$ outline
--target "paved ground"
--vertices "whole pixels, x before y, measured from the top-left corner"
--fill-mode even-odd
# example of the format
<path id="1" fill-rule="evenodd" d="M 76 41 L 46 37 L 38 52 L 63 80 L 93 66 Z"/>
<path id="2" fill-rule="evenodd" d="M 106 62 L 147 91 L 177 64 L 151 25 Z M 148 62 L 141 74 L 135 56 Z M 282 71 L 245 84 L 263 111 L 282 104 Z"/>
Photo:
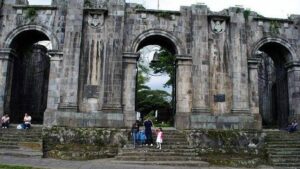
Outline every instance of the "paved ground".
<path id="1" fill-rule="evenodd" d="M 21 165 L 28 166 L 38 167 L 52 169 L 199 169 L 199 167 L 183 167 L 165 166 L 151 165 L 125 164 L 121 164 L 117 162 L 112 159 L 90 160 L 88 161 L 74 161 L 62 160 L 37 158 L 26 158 L 7 156 L 0 156 L 0 163 L 3 164 Z M 225 167 L 201 167 L 201 169 L 235 169 L 237 168 Z M 263 166 L 261 166 L 257 168 L 260 169 L 274 169 L 273 167 Z"/>

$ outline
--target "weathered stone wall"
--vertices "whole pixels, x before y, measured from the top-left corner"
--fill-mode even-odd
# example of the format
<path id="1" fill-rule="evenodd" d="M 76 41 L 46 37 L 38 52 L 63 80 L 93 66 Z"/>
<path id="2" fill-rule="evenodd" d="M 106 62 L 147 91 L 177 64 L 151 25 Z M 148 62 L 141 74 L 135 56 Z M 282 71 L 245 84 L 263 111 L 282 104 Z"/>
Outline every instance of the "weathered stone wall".
<path id="1" fill-rule="evenodd" d="M 266 134 L 261 131 L 255 130 L 251 131 L 251 130 L 204 130 L 190 130 L 185 132 L 186 133 L 190 146 L 194 147 L 200 156 L 204 158 L 212 164 L 224 165 L 231 166 L 239 167 L 243 166 L 248 167 L 254 167 L 261 164 L 265 164 L 268 161 L 266 152 L 265 141 Z"/>
<path id="2" fill-rule="evenodd" d="M 43 153 L 44 157 L 56 158 L 70 160 L 86 160 L 104 158 L 114 157 L 118 152 L 118 148 L 124 146 L 128 141 L 128 135 L 129 131 L 126 130 L 101 128 L 81 128 L 59 127 L 54 127 L 50 128 L 43 128 Z"/>
<path id="3" fill-rule="evenodd" d="M 47 109 L 44 116 L 44 122 L 46 126 L 58 125 L 100 127 L 129 127 L 134 120 L 135 110 L 135 87 L 129 86 L 135 84 L 135 60 L 139 49 L 145 46 L 155 44 L 167 48 L 177 59 L 177 88 L 177 110 L 175 119 L 179 128 L 199 128 L 222 129 L 261 128 L 261 122 L 257 76 L 257 65 L 260 61 L 256 54 L 264 46 L 277 44 L 272 48 L 281 47 L 280 53 L 272 57 L 282 57 L 284 61 L 280 65 L 287 73 L 288 99 L 288 108 L 289 118 L 300 117 L 300 108 L 298 103 L 300 98 L 299 71 L 300 35 L 299 31 L 300 19 L 299 15 L 293 15 L 288 19 L 265 18 L 251 11 L 236 7 L 217 12 L 210 11 L 206 5 L 194 5 L 183 7 L 178 11 L 145 10 L 136 4 L 126 4 L 124 0 L 96 0 L 90 1 L 54 0 L 50 6 L 28 6 L 24 1 L 6 0 L 1 8 L 0 27 L 0 49 L 2 70 L 0 86 L 0 115 L 4 111 L 4 107 L 10 108 L 10 98 L 13 61 L 12 53 L 17 52 L 21 43 L 18 39 L 21 35 L 32 36 L 32 43 L 41 40 L 51 40 L 53 49 L 47 53 L 51 56 Z M 181 74 L 189 69 L 188 76 Z M 191 63 L 185 64 L 186 59 Z"/>

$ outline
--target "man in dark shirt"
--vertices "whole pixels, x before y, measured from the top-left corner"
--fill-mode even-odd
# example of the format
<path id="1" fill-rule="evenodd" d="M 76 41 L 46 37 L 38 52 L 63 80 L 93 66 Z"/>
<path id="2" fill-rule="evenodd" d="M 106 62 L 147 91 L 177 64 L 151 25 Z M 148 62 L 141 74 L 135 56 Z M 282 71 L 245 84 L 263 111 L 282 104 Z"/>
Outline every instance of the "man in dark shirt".
<path id="1" fill-rule="evenodd" d="M 145 130 L 146 140 L 146 145 L 150 144 L 150 146 L 153 146 L 153 143 L 152 132 L 151 128 L 153 125 L 152 121 L 149 119 L 148 119 L 144 121 Z"/>

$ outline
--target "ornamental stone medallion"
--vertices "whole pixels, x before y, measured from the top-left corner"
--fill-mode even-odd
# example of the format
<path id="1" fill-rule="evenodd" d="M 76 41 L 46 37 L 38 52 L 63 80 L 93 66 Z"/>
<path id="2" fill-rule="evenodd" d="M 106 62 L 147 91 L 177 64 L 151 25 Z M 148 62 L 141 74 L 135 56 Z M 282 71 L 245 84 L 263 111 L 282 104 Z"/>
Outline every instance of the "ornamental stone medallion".
<path id="1" fill-rule="evenodd" d="M 225 20 L 216 20 L 212 19 L 211 22 L 211 27 L 213 32 L 216 33 L 222 33 L 224 32 L 226 27 L 226 23 Z"/>
<path id="2" fill-rule="evenodd" d="M 98 29 L 102 27 L 104 23 L 104 15 L 102 14 L 94 14 L 90 13 L 88 17 L 88 24 L 93 28 Z"/>

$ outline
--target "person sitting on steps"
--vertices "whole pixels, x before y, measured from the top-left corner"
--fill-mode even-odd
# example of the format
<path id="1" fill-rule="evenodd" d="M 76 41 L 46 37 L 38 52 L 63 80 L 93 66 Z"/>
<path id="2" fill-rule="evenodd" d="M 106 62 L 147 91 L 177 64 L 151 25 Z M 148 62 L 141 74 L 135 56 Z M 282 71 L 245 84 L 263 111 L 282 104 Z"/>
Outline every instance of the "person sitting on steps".
<path id="1" fill-rule="evenodd" d="M 30 115 L 27 114 L 29 113 L 25 113 L 24 120 L 23 118 L 24 123 L 23 127 L 24 125 L 24 129 L 28 129 L 31 128 L 31 121 L 32 119 Z"/>
<path id="2" fill-rule="evenodd" d="M 287 129 L 289 133 L 290 132 L 291 134 L 291 132 L 295 132 L 297 129 L 298 124 L 295 118 L 292 123 L 289 125 Z"/>
<path id="3" fill-rule="evenodd" d="M 9 123 L 10 117 L 9 118 L 8 114 L 4 114 L 6 115 L 2 116 L 1 120 L 1 124 L 2 128 L 8 128 L 9 127 Z"/>

